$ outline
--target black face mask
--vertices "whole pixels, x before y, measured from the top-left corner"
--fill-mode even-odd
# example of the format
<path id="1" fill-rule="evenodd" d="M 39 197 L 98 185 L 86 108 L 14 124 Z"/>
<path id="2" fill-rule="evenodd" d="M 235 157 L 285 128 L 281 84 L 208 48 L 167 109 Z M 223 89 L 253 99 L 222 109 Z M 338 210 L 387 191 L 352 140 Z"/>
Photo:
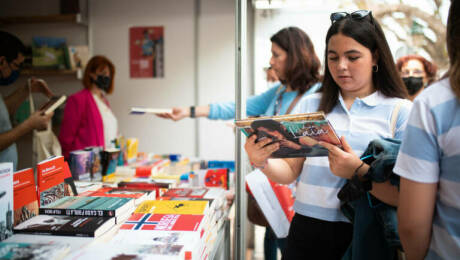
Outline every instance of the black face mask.
<path id="1" fill-rule="evenodd" d="M 93 80 L 91 81 L 100 89 L 107 93 L 110 87 L 111 79 L 109 76 L 99 75 L 98 74 L 96 80 L 91 79 Z"/>
<path id="2" fill-rule="evenodd" d="M 413 95 L 419 91 L 423 86 L 423 78 L 421 77 L 415 77 L 411 76 L 409 77 L 404 77 L 402 78 L 404 83 L 405 84 L 408 91 L 409 95 Z"/>

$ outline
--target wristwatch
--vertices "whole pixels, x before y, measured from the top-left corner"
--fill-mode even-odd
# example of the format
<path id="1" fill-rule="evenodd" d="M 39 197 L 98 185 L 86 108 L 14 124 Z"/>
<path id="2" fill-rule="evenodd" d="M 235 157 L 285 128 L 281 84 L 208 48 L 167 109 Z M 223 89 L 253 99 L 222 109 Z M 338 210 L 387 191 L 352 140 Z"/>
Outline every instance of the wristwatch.
<path id="1" fill-rule="evenodd" d="M 196 114 L 195 116 L 195 106 L 190 106 L 190 118 L 195 118 Z"/>

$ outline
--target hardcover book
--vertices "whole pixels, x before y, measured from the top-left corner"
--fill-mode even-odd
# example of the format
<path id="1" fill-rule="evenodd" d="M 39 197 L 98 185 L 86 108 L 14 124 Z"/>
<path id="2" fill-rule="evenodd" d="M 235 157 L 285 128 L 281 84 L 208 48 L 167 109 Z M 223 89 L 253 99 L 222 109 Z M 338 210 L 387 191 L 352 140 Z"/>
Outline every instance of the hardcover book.
<path id="1" fill-rule="evenodd" d="M 328 156 L 328 150 L 317 143 L 321 141 L 327 142 L 342 147 L 341 142 L 332 126 L 325 116 L 323 112 L 314 112 L 316 113 L 296 114 L 292 114 L 279 116 L 267 117 L 250 118 L 242 120 L 237 120 L 235 123 L 246 136 L 257 135 L 257 142 L 267 138 L 273 140 L 269 144 L 276 142 L 280 142 L 280 148 L 272 154 L 272 157 L 279 158 L 307 157 L 322 156 Z"/>
<path id="2" fill-rule="evenodd" d="M 13 196 L 13 163 L 7 162 L 9 163 L 0 163 L 0 241 L 5 239 L 12 235 L 13 227 L 13 205 L 14 201 Z"/>
<path id="3" fill-rule="evenodd" d="M 134 212 L 137 213 L 167 214 L 183 214 L 206 215 L 209 208 L 209 201 L 188 201 L 182 200 L 183 201 L 172 200 L 146 200 L 138 206 Z"/>
<path id="4" fill-rule="evenodd" d="M 70 195 L 70 191 L 66 189 L 66 185 L 64 185 L 64 180 L 65 176 L 64 173 L 65 167 L 64 156 L 58 156 L 41 162 L 37 164 L 38 197 L 40 206 L 43 206 L 55 201 L 65 196 Z"/>
<path id="5" fill-rule="evenodd" d="M 47 234 L 52 235 L 73 236 L 94 237 L 98 237 L 115 225 L 115 218 L 99 217 L 88 217 L 70 216 L 48 215 L 38 215 L 14 227 L 14 231 L 18 233 L 35 234 Z"/>
<path id="6" fill-rule="evenodd" d="M 15 172 L 13 178 L 14 200 L 14 226 L 32 217 L 38 215 L 38 203 L 37 194 L 34 176 L 34 172 L 32 168 L 28 168 L 23 170 Z"/>
<path id="7" fill-rule="evenodd" d="M 26 243 L 6 242 L 2 242 L 0 245 L 0 259 L 7 260 L 31 259 L 40 260 L 45 260 L 62 259 L 70 250 L 70 245 L 63 243 Z"/>
<path id="8" fill-rule="evenodd" d="M 99 217 L 116 217 L 134 208 L 134 203 L 132 199 L 128 198 L 102 197 L 89 197 L 67 196 L 45 206 L 40 208 L 39 214 L 54 215 L 80 216 Z"/>

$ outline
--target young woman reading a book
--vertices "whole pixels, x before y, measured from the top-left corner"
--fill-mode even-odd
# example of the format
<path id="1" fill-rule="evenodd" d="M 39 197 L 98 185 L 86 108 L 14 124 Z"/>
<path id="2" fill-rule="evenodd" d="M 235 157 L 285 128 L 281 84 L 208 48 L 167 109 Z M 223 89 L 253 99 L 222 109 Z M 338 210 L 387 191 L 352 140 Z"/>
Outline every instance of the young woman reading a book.
<path id="1" fill-rule="evenodd" d="M 270 61 L 271 70 L 275 71 L 281 83 L 271 88 L 259 95 L 248 98 L 246 104 L 248 116 L 268 116 L 289 114 L 300 98 L 316 92 L 320 86 L 320 62 L 316 54 L 312 43 L 308 35 L 300 29 L 295 27 L 289 27 L 281 30 L 271 37 L 272 46 L 271 50 L 272 54 Z M 235 106 L 234 102 L 225 102 L 221 103 L 214 103 L 206 106 L 188 107 L 174 107 L 172 113 L 159 114 L 160 117 L 171 119 L 176 121 L 188 117 L 207 117 L 214 120 L 221 119 L 233 119 L 235 115 Z M 283 252 L 285 239 L 277 239 L 268 226 L 265 236 L 264 243 L 264 249 L 265 259 L 270 260 L 275 260 L 277 248 L 280 248 Z"/>
<path id="2" fill-rule="evenodd" d="M 353 227 L 340 210 L 340 202 L 337 195 L 342 186 L 355 175 L 364 175 L 369 168 L 358 156 L 365 150 L 371 140 L 383 137 L 393 137 L 390 119 L 393 112 L 400 104 L 394 137 L 400 138 L 411 106 L 411 101 L 405 100 L 407 92 L 394 65 L 391 53 L 381 27 L 369 11 L 361 10 L 349 14 L 344 12 L 331 14 L 331 25 L 326 36 L 325 69 L 322 92 L 305 97 L 299 103 L 293 113 L 324 111 L 340 138 L 344 149 L 324 142 L 319 143 L 329 150 L 329 157 L 269 159 L 270 155 L 280 147 L 278 143 L 266 145 L 273 141 L 268 139 L 255 143 L 256 136 L 249 137 L 245 145 L 250 161 L 257 166 L 272 180 L 279 183 L 290 183 L 298 179 L 294 209 L 296 213 L 291 224 L 284 259 L 339 259 L 344 255 L 352 240 Z M 382 201 L 393 205 L 397 204 L 397 189 L 388 183 L 372 183 L 371 194 Z"/>
<path id="3" fill-rule="evenodd" d="M 394 172 L 401 176 L 400 192 L 398 214 L 400 236 L 407 259 L 458 259 L 460 252 L 460 242 L 459 238 L 460 226 L 459 210 L 460 182 L 458 168 L 460 164 L 460 44 L 460 1 L 452 0 L 447 25 L 447 48 L 450 61 L 450 68 L 447 76 L 424 91 L 414 100 L 414 107 L 409 117 L 400 152 L 398 156 Z"/>
<path id="4" fill-rule="evenodd" d="M 59 138 L 62 148 L 63 155 L 67 160 L 71 151 L 83 149 L 89 146 L 100 146 L 106 148 L 114 147 L 112 141 L 117 137 L 118 131 L 118 124 L 116 119 L 105 96 L 113 92 L 114 86 L 115 67 L 109 59 L 103 56 L 94 56 L 88 63 L 85 69 L 83 81 L 84 89 L 74 94 L 69 97 L 66 104 L 61 128 Z"/>

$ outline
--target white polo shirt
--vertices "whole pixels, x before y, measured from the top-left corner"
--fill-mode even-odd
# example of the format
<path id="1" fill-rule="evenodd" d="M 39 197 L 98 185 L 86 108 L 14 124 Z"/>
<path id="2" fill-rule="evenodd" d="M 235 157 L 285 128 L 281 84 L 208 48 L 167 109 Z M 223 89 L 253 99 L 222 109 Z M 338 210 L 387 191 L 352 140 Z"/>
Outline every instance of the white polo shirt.
<path id="1" fill-rule="evenodd" d="M 401 107 L 397 119 L 396 125 L 395 138 L 401 138 L 412 105 L 411 101 L 398 98 L 389 98 L 377 91 L 372 94 L 362 99 L 356 98 L 349 111 L 345 104 L 341 95 L 339 97 L 339 101 L 327 117 L 336 131 L 339 137 L 344 136 L 356 154 L 360 156 L 365 150 L 371 140 L 386 137 L 392 137 L 391 117 L 394 109 L 401 102 Z M 337 196 L 338 192 L 346 182 L 346 179 L 338 177 L 331 173 L 329 166 L 328 157 L 311 157 L 306 160 L 299 178 L 296 193 L 296 200 L 294 205 L 294 209 L 298 214 L 326 221 L 338 221 L 349 222 L 340 210 L 340 202 Z M 316 93 L 301 99 L 292 114 L 318 111 L 320 100 L 322 93 Z"/>

